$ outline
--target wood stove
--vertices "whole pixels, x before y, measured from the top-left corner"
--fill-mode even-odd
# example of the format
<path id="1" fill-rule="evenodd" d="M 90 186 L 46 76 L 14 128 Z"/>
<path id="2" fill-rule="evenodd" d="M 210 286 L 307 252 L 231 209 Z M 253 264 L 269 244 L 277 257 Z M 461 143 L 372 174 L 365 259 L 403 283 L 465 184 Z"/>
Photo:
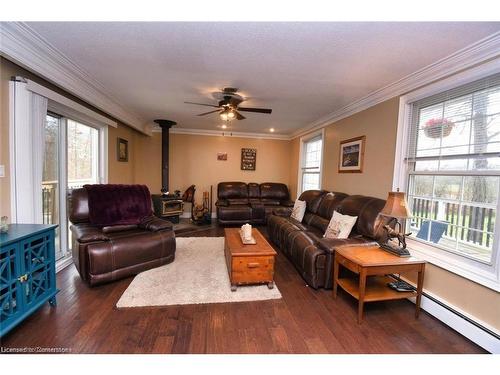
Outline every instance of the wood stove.
<path id="1" fill-rule="evenodd" d="M 178 223 L 180 215 L 183 213 L 183 202 L 179 194 L 169 194 L 169 129 L 177 123 L 173 121 L 159 119 L 154 121 L 162 128 L 162 185 L 161 194 L 152 195 L 153 205 L 155 215 L 168 220 L 174 223 Z"/>
<path id="2" fill-rule="evenodd" d="M 166 219 L 174 223 L 179 223 L 179 217 L 183 212 L 184 202 L 176 195 L 169 195 L 159 194 L 157 195 L 152 195 L 154 212 L 156 216 Z"/>

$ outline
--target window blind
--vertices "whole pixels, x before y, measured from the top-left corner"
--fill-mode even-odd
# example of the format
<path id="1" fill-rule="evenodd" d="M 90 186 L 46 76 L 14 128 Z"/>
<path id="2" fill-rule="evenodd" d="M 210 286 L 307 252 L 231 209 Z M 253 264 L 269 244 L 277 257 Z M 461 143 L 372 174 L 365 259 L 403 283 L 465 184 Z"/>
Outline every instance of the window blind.
<path id="1" fill-rule="evenodd" d="M 320 168 L 321 156 L 322 143 L 322 139 L 321 134 L 304 142 L 304 156 L 302 166 L 302 170 L 312 170 Z"/>
<path id="2" fill-rule="evenodd" d="M 410 120 L 411 127 L 409 135 L 406 161 L 413 166 L 413 171 L 471 171 L 475 170 L 500 171 L 500 73 L 485 78 L 411 103 Z"/>

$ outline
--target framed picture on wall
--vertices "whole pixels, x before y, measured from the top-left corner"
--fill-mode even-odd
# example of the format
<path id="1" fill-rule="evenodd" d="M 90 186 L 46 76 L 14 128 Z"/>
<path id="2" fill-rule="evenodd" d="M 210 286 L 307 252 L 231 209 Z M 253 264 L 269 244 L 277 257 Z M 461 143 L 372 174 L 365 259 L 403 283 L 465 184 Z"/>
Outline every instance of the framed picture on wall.
<path id="1" fill-rule="evenodd" d="M 256 168 L 256 149 L 248 148 L 242 148 L 241 151 L 241 170 L 249 170 L 254 171 Z"/>
<path id="2" fill-rule="evenodd" d="M 348 139 L 340 142 L 340 149 L 339 162 L 338 173 L 362 173 L 363 169 L 363 163 L 365 147 L 366 136 L 362 136 L 354 138 Z"/>
<path id="3" fill-rule="evenodd" d="M 122 138 L 117 138 L 117 160 L 121 162 L 128 162 L 128 141 Z"/>
<path id="4" fill-rule="evenodd" d="M 227 161 L 227 153 L 225 152 L 220 152 L 218 153 L 217 154 L 217 160 L 222 161 Z"/>

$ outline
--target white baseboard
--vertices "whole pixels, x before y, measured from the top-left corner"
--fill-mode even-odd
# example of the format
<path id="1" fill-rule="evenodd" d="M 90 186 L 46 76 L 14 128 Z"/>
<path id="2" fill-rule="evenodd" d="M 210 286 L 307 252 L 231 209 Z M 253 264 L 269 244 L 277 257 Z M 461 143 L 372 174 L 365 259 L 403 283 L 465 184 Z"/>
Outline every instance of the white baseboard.
<path id="1" fill-rule="evenodd" d="M 69 256 L 56 262 L 56 274 L 70 265 L 73 264 L 73 261 L 71 256 Z"/>
<path id="2" fill-rule="evenodd" d="M 499 339 L 493 335 L 497 334 L 493 328 L 487 327 L 487 325 L 474 319 L 477 325 L 465 318 L 466 314 L 461 312 L 459 309 L 451 306 L 447 308 L 424 295 L 421 302 L 421 308 L 447 325 L 467 338 L 491 353 L 500 354 L 500 339 Z M 492 334 L 481 328 L 478 325 L 495 332 Z M 414 303 L 415 303 L 415 297 L 408 299 Z"/>

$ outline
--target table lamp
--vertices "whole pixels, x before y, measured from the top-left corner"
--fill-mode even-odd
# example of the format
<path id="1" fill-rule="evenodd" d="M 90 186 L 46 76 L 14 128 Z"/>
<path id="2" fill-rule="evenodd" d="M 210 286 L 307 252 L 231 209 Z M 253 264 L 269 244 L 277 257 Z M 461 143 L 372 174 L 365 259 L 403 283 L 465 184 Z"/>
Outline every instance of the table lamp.
<path id="1" fill-rule="evenodd" d="M 410 256 L 409 252 L 406 248 L 406 244 L 405 237 L 412 233 L 405 234 L 401 223 L 399 219 L 407 219 L 412 217 L 412 215 L 407 204 L 404 192 L 399 192 L 399 188 L 397 191 L 388 193 L 388 198 L 385 205 L 380 214 L 384 216 L 391 217 L 391 219 L 384 227 L 387 232 L 387 237 L 386 242 L 379 244 L 381 248 L 395 255 L 403 257 L 406 256 Z M 393 238 L 397 238 L 398 242 L 397 246 L 391 243 Z M 394 228 L 391 226 L 394 222 Z"/>

